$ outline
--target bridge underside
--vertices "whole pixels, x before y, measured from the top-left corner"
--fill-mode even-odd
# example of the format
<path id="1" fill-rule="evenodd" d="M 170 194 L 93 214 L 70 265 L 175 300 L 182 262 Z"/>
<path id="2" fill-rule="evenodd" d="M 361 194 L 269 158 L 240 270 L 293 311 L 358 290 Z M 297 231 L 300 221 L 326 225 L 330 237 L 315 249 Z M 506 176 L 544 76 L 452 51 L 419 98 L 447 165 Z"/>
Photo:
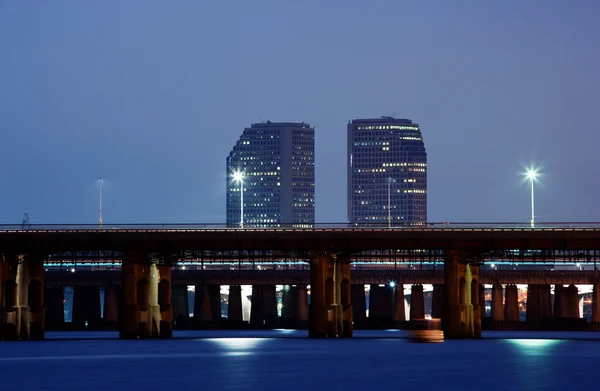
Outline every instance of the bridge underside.
<path id="1" fill-rule="evenodd" d="M 387 283 L 391 275 L 403 283 L 412 284 L 430 283 L 437 285 L 438 299 L 433 312 L 442 318 L 442 325 L 446 338 L 476 338 L 481 336 L 482 301 L 480 284 L 494 284 L 503 276 L 501 271 L 483 271 L 479 268 L 484 262 L 513 263 L 524 262 L 541 263 L 558 261 L 587 264 L 595 263 L 600 254 L 598 250 L 579 249 L 513 250 L 490 251 L 487 247 L 483 253 L 457 249 L 435 250 L 369 250 L 354 254 L 331 251 L 213 250 L 152 252 L 141 250 L 56 253 L 52 255 L 32 251 L 4 254 L 1 259 L 0 278 L 2 285 L 0 292 L 0 339 L 43 339 L 46 321 L 54 324 L 61 321 L 51 318 L 49 310 L 58 311 L 63 294 L 44 288 L 63 284 L 67 278 L 76 286 L 99 284 L 92 272 L 87 280 L 84 274 L 44 272 L 44 265 L 75 265 L 83 259 L 94 259 L 105 264 L 110 260 L 119 270 L 117 279 L 105 293 L 105 311 L 113 324 L 118 324 L 121 338 L 170 338 L 175 318 L 173 305 L 177 286 L 195 285 L 203 300 L 197 302 L 198 314 L 193 321 L 197 327 L 207 327 L 218 323 L 220 316 L 218 291 L 213 293 L 208 286 L 226 283 L 232 285 L 235 293 L 230 304 L 231 319 L 241 322 L 242 298 L 236 287 L 248 283 L 257 285 L 255 301 L 262 303 L 252 307 L 256 328 L 273 324 L 274 304 L 269 285 L 281 282 L 312 287 L 307 315 L 298 314 L 297 319 L 308 322 L 308 336 L 316 338 L 346 338 L 352 336 L 354 323 L 361 321 L 360 308 L 354 308 L 354 296 L 362 293 L 352 288 L 352 284 Z M 541 287 L 533 290 L 540 318 L 547 315 L 546 285 L 565 283 L 565 273 L 530 277 L 527 283 Z M 390 317 L 396 322 L 404 321 L 402 290 L 396 290 L 392 297 L 380 292 L 378 300 L 389 302 L 393 313 Z M 579 272 L 576 282 L 594 284 L 594 322 L 600 322 L 600 291 L 595 273 Z M 296 275 L 281 277 L 276 267 L 272 270 L 262 270 L 255 265 L 261 262 L 301 265 Z M 379 273 L 353 268 L 359 262 L 394 262 L 394 269 Z M 423 292 L 416 284 L 413 294 L 414 304 L 411 308 L 411 321 L 423 320 L 422 300 Z M 90 310 L 88 314 L 80 315 L 73 323 L 89 325 L 98 322 L 97 310 Z M 92 297 L 78 303 L 79 313 L 85 313 L 86 303 L 94 302 L 97 294 L 81 289 L 77 297 Z M 219 263 L 233 265 L 227 276 L 217 276 L 210 266 Z M 179 273 L 182 266 L 200 260 L 198 272 Z M 401 267 L 406 263 L 428 265 L 416 271 L 412 275 Z M 572 304 L 573 294 L 560 292 L 561 301 Z M 559 303 L 555 312 L 571 318 L 571 313 Z M 506 301 L 512 303 L 513 290 L 506 287 Z M 507 305 L 504 309 L 506 314 L 516 312 Z M 497 309 L 495 319 L 500 321 L 502 310 Z"/>

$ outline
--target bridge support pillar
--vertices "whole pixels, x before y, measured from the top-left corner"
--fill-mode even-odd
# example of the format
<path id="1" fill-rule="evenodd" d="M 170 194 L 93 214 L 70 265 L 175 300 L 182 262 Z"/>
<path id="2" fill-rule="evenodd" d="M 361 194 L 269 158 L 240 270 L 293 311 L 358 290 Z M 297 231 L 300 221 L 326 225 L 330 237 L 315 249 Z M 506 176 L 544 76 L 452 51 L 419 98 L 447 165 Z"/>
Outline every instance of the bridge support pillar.
<path id="1" fill-rule="evenodd" d="M 278 321 L 277 312 L 276 289 L 275 285 L 253 285 L 252 289 L 251 308 L 250 323 L 253 328 L 260 329 L 267 328 L 269 329 L 277 327 Z"/>
<path id="2" fill-rule="evenodd" d="M 379 284 L 370 284 L 369 305 L 369 323 L 372 328 L 388 328 L 392 327 L 394 318 L 394 289 L 387 285 L 383 286 Z"/>
<path id="3" fill-rule="evenodd" d="M 519 309 L 518 294 L 518 290 L 516 285 L 512 284 L 507 284 L 505 290 L 505 298 L 504 317 L 505 321 L 516 322 L 520 320 Z"/>
<path id="4" fill-rule="evenodd" d="M 45 312 L 45 325 L 47 330 L 59 331 L 64 329 L 64 288 L 61 286 L 46 286 L 44 290 Z"/>
<path id="5" fill-rule="evenodd" d="M 311 301 L 309 307 L 309 337 L 313 338 L 352 337 L 352 314 L 350 278 L 350 264 L 340 257 L 324 254 L 311 261 Z"/>
<path id="6" fill-rule="evenodd" d="M 537 329 L 549 328 L 552 314 L 552 307 L 550 287 L 548 284 L 528 284 L 527 303 L 527 322 L 530 328 Z"/>
<path id="7" fill-rule="evenodd" d="M 72 324 L 73 329 L 78 330 L 85 330 L 89 329 L 93 330 L 97 330 L 99 327 L 101 317 L 100 302 L 100 291 L 98 286 L 75 286 L 73 289 L 73 301 Z"/>
<path id="8" fill-rule="evenodd" d="M 242 290 L 240 285 L 230 285 L 229 289 L 228 312 L 228 323 L 231 325 L 240 325 L 243 321 L 242 296 Z"/>
<path id="9" fill-rule="evenodd" d="M 119 312 L 120 303 L 122 302 L 121 297 L 121 287 L 113 285 L 107 285 L 104 289 L 104 311 L 103 315 L 104 320 L 104 324 L 107 329 L 115 330 L 119 329 Z"/>
<path id="10" fill-rule="evenodd" d="M 600 322 L 600 283 L 596 282 L 593 286 L 592 301 L 592 322 L 596 323 Z"/>
<path id="11" fill-rule="evenodd" d="M 251 305 L 250 324 L 252 328 L 259 329 L 263 329 L 265 326 L 265 292 L 262 285 L 256 284 L 252 286 Z"/>
<path id="12" fill-rule="evenodd" d="M 304 329 L 308 320 L 308 311 L 307 290 L 305 285 L 294 286 L 286 285 L 284 288 L 283 299 L 282 318 L 283 326 L 285 327 L 297 329 Z"/>
<path id="13" fill-rule="evenodd" d="M 44 277 L 43 260 L 41 256 L 20 255 L 10 256 L 8 260 L 3 260 L 3 270 L 1 274 L 3 281 L 5 309 L 0 322 L 1 337 L 8 339 L 43 339 L 45 328 L 44 287 Z"/>
<path id="14" fill-rule="evenodd" d="M 120 338 L 124 339 L 133 338 L 149 338 L 153 337 L 170 338 L 172 334 L 171 283 L 170 267 L 164 266 L 159 266 L 154 262 L 150 262 L 146 256 L 138 252 L 126 252 L 123 257 L 122 274 L 123 292 L 122 321 L 120 327 Z"/>
<path id="15" fill-rule="evenodd" d="M 423 286 L 420 284 L 415 284 L 411 286 L 411 296 L 410 317 L 410 321 L 415 320 L 424 319 L 425 316 L 424 311 L 424 299 Z"/>
<path id="16" fill-rule="evenodd" d="M 443 284 L 436 284 L 433 286 L 432 303 L 432 310 L 431 317 L 437 319 L 441 319 L 443 310 L 443 292 L 444 288 Z"/>
<path id="17" fill-rule="evenodd" d="M 579 318 L 581 317 L 579 309 L 579 302 L 578 289 L 575 285 L 571 284 L 566 288 L 567 296 L 567 304 L 565 309 L 566 317 L 571 318 Z"/>
<path id="18" fill-rule="evenodd" d="M 215 329 L 220 327 L 221 319 L 221 308 L 220 285 L 195 284 L 194 309 L 194 329 L 202 329 L 211 328 Z"/>
<path id="19" fill-rule="evenodd" d="M 478 302 L 479 292 L 478 275 L 479 271 L 479 267 L 465 262 L 464 255 L 461 251 L 453 250 L 445 251 L 444 270 L 444 308 L 442 321 L 443 325 L 444 334 L 446 338 L 476 338 L 481 337 L 481 321 L 480 310 Z"/>
<path id="20" fill-rule="evenodd" d="M 554 288 L 554 294 L 553 315 L 555 319 L 556 319 L 565 317 L 566 295 L 565 287 L 561 284 L 556 284 Z"/>
<path id="21" fill-rule="evenodd" d="M 165 339 L 172 338 L 173 322 L 171 266 L 157 266 L 154 262 L 151 266 L 152 277 L 151 292 L 151 303 L 153 311 L 152 315 L 153 325 L 152 336 Z"/>
<path id="22" fill-rule="evenodd" d="M 277 295 L 276 286 L 272 284 L 263 286 L 264 298 L 265 317 L 264 319 L 265 327 L 269 329 L 273 329 L 278 327 L 278 320 L 277 299 Z"/>
<path id="23" fill-rule="evenodd" d="M 502 285 L 498 283 L 494 283 L 492 287 L 492 306 L 491 317 L 493 321 L 498 322 L 504 321 L 504 301 L 503 290 Z"/>
<path id="24" fill-rule="evenodd" d="M 406 320 L 405 300 L 404 291 L 404 287 L 402 283 L 397 283 L 394 288 L 394 305 L 393 303 L 394 308 L 393 319 L 396 323 L 398 327 L 400 322 L 405 322 Z"/>
<path id="25" fill-rule="evenodd" d="M 3 303 L 4 305 L 0 314 L 0 339 L 8 339 L 13 340 L 19 338 L 20 324 L 20 313 L 17 282 L 17 274 L 18 262 L 16 257 L 2 255 L 0 258 L 1 267 L 0 268 L 0 281 L 2 284 L 0 291 L 0 296 L 3 300 L 0 304 Z"/>
<path id="26" fill-rule="evenodd" d="M 307 285 L 299 285 L 294 288 L 296 292 L 297 298 L 297 304 L 296 317 L 302 326 L 302 328 L 306 328 L 308 323 L 309 315 Z"/>
<path id="27" fill-rule="evenodd" d="M 186 285 L 177 285 L 172 287 L 172 305 L 173 311 L 174 329 L 182 330 L 190 328 L 189 306 L 188 293 L 188 289 Z"/>
<path id="28" fill-rule="evenodd" d="M 365 284 L 351 284 L 351 297 L 353 312 L 353 318 L 354 326 L 358 328 L 367 328 L 366 307 L 366 303 Z"/>

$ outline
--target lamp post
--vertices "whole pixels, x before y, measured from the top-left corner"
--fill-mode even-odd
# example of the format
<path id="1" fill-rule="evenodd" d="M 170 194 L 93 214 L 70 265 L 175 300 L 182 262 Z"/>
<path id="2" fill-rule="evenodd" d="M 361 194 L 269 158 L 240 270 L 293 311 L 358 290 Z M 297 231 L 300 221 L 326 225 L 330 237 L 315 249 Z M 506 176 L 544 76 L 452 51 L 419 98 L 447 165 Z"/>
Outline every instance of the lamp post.
<path id="1" fill-rule="evenodd" d="M 390 177 L 388 177 L 388 203 L 387 207 L 388 211 L 388 228 L 391 228 L 391 186 L 392 178 Z"/>
<path id="2" fill-rule="evenodd" d="M 526 179 L 530 181 L 531 187 L 531 227 L 534 228 L 535 222 L 535 217 L 534 196 L 534 183 L 537 178 L 538 174 L 538 173 L 537 169 L 531 168 L 525 172 Z"/>
<path id="3" fill-rule="evenodd" d="M 101 229 L 103 225 L 103 215 L 102 217 L 103 212 L 103 208 L 102 189 L 102 179 L 100 176 L 99 181 L 99 225 Z"/>
<path id="4" fill-rule="evenodd" d="M 244 176 L 243 172 L 239 171 L 235 171 L 237 172 L 234 172 L 233 177 L 234 182 L 239 182 L 240 184 L 240 228 L 243 228 L 244 222 L 244 202 L 243 197 L 244 189 L 243 185 L 244 181 Z"/>

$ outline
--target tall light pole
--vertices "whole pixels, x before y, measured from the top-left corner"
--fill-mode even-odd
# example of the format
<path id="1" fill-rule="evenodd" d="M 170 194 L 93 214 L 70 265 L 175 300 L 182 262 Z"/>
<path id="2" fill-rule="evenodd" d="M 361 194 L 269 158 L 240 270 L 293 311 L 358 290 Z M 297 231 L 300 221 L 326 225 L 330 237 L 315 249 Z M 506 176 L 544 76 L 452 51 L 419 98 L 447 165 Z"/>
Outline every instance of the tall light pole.
<path id="1" fill-rule="evenodd" d="M 388 177 L 388 207 L 387 205 L 388 211 L 388 228 L 391 228 L 391 188 L 392 178 L 390 177 Z"/>
<path id="2" fill-rule="evenodd" d="M 239 182 L 240 184 L 240 227 L 243 228 L 244 222 L 244 202 L 243 198 L 244 188 L 243 183 L 244 185 L 244 175 L 242 171 L 238 171 L 234 172 L 233 177 L 234 182 Z"/>
<path id="3" fill-rule="evenodd" d="M 525 174 L 526 178 L 530 181 L 531 187 L 531 227 L 534 228 L 535 222 L 535 216 L 534 195 L 534 183 L 537 178 L 538 174 L 538 170 L 534 168 L 530 168 L 526 170 Z"/>
<path id="4" fill-rule="evenodd" d="M 102 179 L 100 176 L 99 181 L 99 224 L 100 228 L 102 228 L 103 222 L 103 215 L 102 217 L 103 210 L 102 189 Z"/>

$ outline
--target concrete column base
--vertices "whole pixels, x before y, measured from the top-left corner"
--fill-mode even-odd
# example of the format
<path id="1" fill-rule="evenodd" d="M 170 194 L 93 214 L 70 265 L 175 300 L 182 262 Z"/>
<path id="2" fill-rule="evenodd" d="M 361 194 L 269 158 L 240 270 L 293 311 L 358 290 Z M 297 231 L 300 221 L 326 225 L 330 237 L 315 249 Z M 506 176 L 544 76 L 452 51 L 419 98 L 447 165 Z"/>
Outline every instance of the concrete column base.
<path id="1" fill-rule="evenodd" d="M 442 322 L 442 327 L 445 338 L 477 338 L 481 337 L 481 319 L 480 308 L 478 304 L 479 287 L 478 280 L 479 267 L 472 264 L 468 264 L 465 258 L 466 253 L 456 250 L 450 250 L 445 252 L 444 271 L 444 308 Z"/>
<path id="2" fill-rule="evenodd" d="M 352 313 L 350 279 L 350 264 L 335 256 L 324 254 L 311 261 L 311 302 L 309 308 L 309 338 L 348 338 L 352 336 Z"/>

